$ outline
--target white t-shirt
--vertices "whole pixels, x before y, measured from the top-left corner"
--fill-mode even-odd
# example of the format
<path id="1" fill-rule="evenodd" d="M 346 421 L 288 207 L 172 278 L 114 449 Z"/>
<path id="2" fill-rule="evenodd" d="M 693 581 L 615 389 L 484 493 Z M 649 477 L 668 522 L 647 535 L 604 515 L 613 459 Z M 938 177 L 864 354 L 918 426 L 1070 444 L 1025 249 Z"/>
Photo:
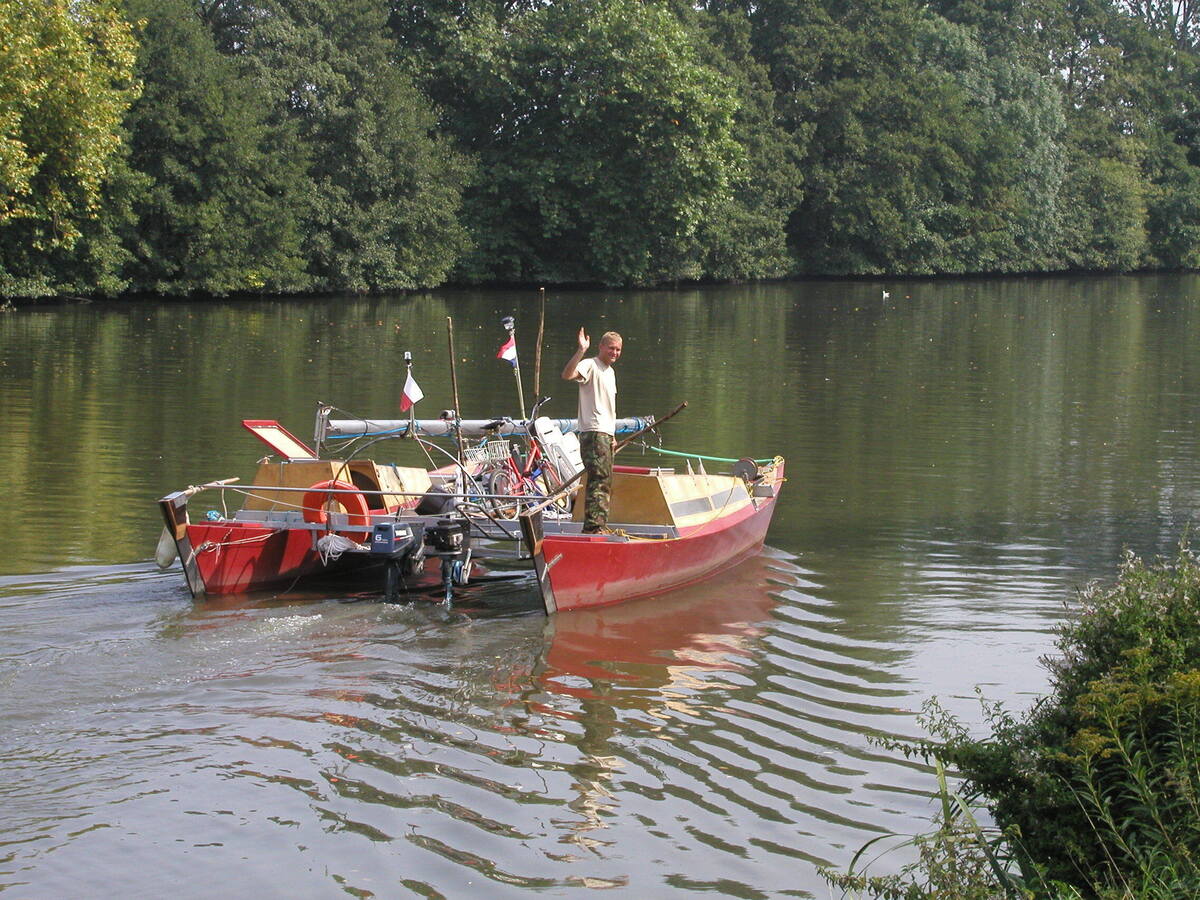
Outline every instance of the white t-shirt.
<path id="1" fill-rule="evenodd" d="M 613 367 L 606 364 L 596 356 L 581 361 L 577 367 L 575 380 L 580 383 L 578 413 L 580 431 L 596 431 L 611 435 L 615 433 L 616 418 L 615 409 L 617 389 Z"/>

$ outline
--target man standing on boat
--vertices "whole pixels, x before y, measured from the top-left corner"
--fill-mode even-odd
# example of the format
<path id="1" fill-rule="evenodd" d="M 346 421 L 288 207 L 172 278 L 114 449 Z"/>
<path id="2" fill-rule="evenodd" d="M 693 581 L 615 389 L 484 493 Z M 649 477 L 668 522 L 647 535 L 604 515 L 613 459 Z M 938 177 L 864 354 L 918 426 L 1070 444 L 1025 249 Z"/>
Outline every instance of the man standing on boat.
<path id="1" fill-rule="evenodd" d="M 610 503 L 616 419 L 616 382 L 613 366 L 622 353 L 622 337 L 613 330 L 601 336 L 598 354 L 594 357 L 583 359 L 592 343 L 582 326 L 578 334 L 578 348 L 563 370 L 562 379 L 579 383 L 578 415 L 580 435 L 580 452 L 587 476 L 583 533 L 599 533 L 607 523 Z"/>

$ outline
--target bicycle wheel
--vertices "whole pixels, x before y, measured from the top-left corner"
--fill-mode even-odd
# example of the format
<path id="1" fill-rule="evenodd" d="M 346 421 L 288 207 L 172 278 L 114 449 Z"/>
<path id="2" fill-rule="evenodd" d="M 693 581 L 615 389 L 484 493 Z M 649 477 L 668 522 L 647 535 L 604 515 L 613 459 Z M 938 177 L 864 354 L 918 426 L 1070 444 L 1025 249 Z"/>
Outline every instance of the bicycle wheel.
<path id="1" fill-rule="evenodd" d="M 491 499 L 491 505 L 495 510 L 511 508 L 515 501 L 501 498 L 521 493 L 518 480 L 514 473 L 506 468 L 499 468 L 489 474 L 487 478 L 487 490 L 490 495 L 500 495 Z"/>
<path id="2" fill-rule="evenodd" d="M 548 463 L 542 468 L 541 478 L 545 486 L 545 494 L 549 496 L 559 489 L 563 483 L 556 470 Z M 552 504 L 553 508 L 564 514 L 570 513 L 572 506 L 572 493 L 568 493 L 555 499 Z"/>

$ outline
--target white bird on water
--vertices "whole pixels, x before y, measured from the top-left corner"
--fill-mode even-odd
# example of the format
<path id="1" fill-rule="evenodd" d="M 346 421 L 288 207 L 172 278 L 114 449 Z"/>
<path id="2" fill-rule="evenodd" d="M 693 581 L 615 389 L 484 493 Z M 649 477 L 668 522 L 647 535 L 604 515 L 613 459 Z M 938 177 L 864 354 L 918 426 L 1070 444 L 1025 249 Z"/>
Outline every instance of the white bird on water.
<path id="1" fill-rule="evenodd" d="M 883 290 L 882 293 L 882 300 L 886 300 L 890 298 L 890 294 L 887 290 Z"/>

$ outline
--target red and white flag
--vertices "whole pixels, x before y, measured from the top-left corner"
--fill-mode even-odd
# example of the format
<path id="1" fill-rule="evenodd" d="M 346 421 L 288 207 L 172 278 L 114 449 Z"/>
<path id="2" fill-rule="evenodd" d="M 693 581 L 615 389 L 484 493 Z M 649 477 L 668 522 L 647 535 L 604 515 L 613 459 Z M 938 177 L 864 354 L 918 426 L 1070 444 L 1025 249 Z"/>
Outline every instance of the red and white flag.
<path id="1" fill-rule="evenodd" d="M 501 346 L 496 355 L 497 358 L 507 360 L 512 366 L 516 367 L 517 363 L 517 353 L 515 340 L 515 336 L 510 334 L 506 342 Z"/>
<path id="2" fill-rule="evenodd" d="M 401 412 L 406 412 L 412 408 L 415 404 L 423 398 L 423 394 L 409 369 L 401 400 L 400 407 Z"/>

